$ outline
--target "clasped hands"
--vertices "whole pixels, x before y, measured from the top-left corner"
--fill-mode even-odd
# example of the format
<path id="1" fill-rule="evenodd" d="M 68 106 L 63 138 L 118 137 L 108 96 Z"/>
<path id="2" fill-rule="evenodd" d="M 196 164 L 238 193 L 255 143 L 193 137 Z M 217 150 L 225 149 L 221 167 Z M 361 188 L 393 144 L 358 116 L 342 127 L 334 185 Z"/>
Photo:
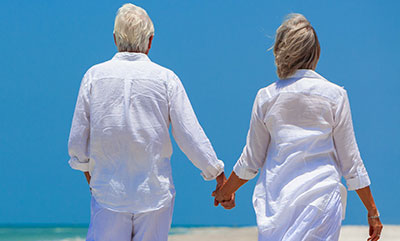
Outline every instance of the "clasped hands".
<path id="1" fill-rule="evenodd" d="M 223 171 L 216 179 L 217 183 L 216 190 L 213 191 L 212 195 L 215 199 L 214 200 L 214 206 L 218 206 L 219 204 L 226 209 L 231 209 L 235 207 L 235 193 L 228 193 L 225 187 L 223 186 L 226 184 L 227 180 Z"/>

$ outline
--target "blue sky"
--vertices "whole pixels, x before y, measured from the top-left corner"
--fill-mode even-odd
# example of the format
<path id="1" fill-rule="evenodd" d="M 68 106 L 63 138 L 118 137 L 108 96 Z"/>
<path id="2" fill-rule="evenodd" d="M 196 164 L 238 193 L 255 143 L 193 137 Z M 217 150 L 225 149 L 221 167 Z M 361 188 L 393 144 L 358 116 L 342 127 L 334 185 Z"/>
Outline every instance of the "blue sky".
<path id="1" fill-rule="evenodd" d="M 267 50 L 272 45 L 275 31 L 286 14 L 296 12 L 304 14 L 316 29 L 321 45 L 322 52 L 317 71 L 331 81 L 345 87 L 349 94 L 358 144 L 372 182 L 372 189 L 384 223 L 400 225 L 399 192 L 400 151 L 399 144 L 400 127 L 399 72 L 400 37 L 398 11 L 400 5 L 398 1 L 220 1 L 154 1 L 145 0 L 133 2 L 147 10 L 155 25 L 155 36 L 149 56 L 154 61 L 175 71 L 183 82 L 196 113 L 218 155 L 226 163 L 226 170 L 229 174 L 245 143 L 251 108 L 257 90 L 277 80 L 272 52 Z M 60 223 L 87 224 L 89 220 L 89 191 L 82 173 L 68 168 L 67 142 L 73 111 L 81 79 L 86 70 L 94 64 L 110 59 L 116 52 L 112 36 L 115 12 L 126 1 L 43 1 L 2 0 L 0 11 L 1 45 L 0 71 L 1 75 L 0 106 L 2 112 L 0 143 L 0 224 L 27 224 Z M 174 180 L 177 192 L 173 225 L 255 225 L 255 217 L 251 202 L 255 179 L 237 192 L 237 207 L 230 211 L 213 207 L 210 195 L 216 183 L 203 181 L 198 171 L 175 145 L 172 161 Z M 346 224 L 366 224 L 366 212 L 354 192 L 349 192 Z"/>

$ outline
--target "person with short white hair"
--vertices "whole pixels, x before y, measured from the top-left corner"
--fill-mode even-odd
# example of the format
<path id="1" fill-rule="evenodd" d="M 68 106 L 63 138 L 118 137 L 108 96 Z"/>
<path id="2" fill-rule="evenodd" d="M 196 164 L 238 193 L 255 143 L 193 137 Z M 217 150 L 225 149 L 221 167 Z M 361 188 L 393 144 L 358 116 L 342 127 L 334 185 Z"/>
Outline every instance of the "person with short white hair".
<path id="1" fill-rule="evenodd" d="M 253 203 L 257 218 L 259 241 L 315 241 L 319 240 L 330 241 L 338 240 L 342 220 L 345 214 L 346 191 L 340 180 L 343 175 L 349 190 L 355 190 L 368 211 L 367 217 L 370 228 L 368 240 L 377 241 L 380 237 L 382 225 L 369 185 L 370 180 L 360 155 L 354 133 L 349 102 L 346 90 L 330 82 L 315 71 L 320 55 L 320 45 L 315 30 L 302 14 L 291 14 L 276 31 L 276 40 L 273 48 L 279 81 L 259 90 L 254 102 L 246 145 L 227 182 L 213 193 L 215 203 L 224 205 L 241 186 L 260 173 L 253 195 Z"/>
<path id="2" fill-rule="evenodd" d="M 218 159 L 209 140 L 200 126 L 181 81 L 173 72 L 151 61 L 147 55 L 151 47 L 154 34 L 153 24 L 145 10 L 132 4 L 125 4 L 119 9 L 115 20 L 114 37 L 118 52 L 111 60 L 95 65 L 88 70 L 82 79 L 71 127 L 68 145 L 70 158 L 69 163 L 72 168 L 84 172 L 90 187 L 92 196 L 90 224 L 86 241 L 167 241 L 172 218 L 175 195 L 175 191 L 172 179 L 170 159 L 172 154 L 172 146 L 169 133 L 170 125 L 176 142 L 192 163 L 202 171 L 201 175 L 206 180 L 216 179 L 219 187 L 225 180 L 224 163 Z"/>

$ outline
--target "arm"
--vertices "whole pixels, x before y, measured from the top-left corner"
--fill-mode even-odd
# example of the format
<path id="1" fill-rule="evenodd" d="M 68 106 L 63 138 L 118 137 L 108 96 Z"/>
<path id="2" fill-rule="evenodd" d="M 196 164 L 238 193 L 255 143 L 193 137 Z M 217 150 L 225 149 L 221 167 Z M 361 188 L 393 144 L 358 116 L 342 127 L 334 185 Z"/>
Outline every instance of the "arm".
<path id="1" fill-rule="evenodd" d="M 349 190 L 357 190 L 369 186 L 371 182 L 360 155 L 359 150 L 357 145 L 353 128 L 350 106 L 347 94 L 345 90 L 343 90 L 343 94 L 337 106 L 335 116 L 335 125 L 333 128 L 333 139 L 338 159 L 338 165 L 342 174 L 346 181 L 347 186 Z"/>
<path id="2" fill-rule="evenodd" d="M 262 104 L 260 104 L 261 100 L 259 91 L 254 102 L 251 117 L 249 130 L 247 135 L 246 144 L 240 157 L 233 169 L 234 172 L 240 179 L 249 180 L 253 178 L 257 175 L 259 170 L 264 164 L 266 159 L 268 148 L 270 141 L 270 134 L 263 120 L 263 116 L 265 115 L 261 109 Z"/>
<path id="3" fill-rule="evenodd" d="M 171 120 L 172 133 L 177 143 L 180 148 L 194 165 L 202 171 L 201 174 L 205 180 L 212 180 L 224 173 L 224 163 L 218 159 L 214 150 L 210 142 L 198 121 L 183 86 L 178 77 L 174 75 L 171 80 L 169 91 L 170 122 Z M 224 174 L 222 179 L 217 179 L 222 181 L 225 176 Z"/>
<path id="4" fill-rule="evenodd" d="M 356 190 L 356 191 L 359 197 L 363 203 L 366 208 L 368 212 L 368 216 L 379 216 L 379 214 L 374 201 L 371 191 L 369 186 L 363 188 Z"/>
<path id="5" fill-rule="evenodd" d="M 234 199 L 234 193 L 244 184 L 250 179 L 254 178 L 257 174 L 259 169 L 264 165 L 270 140 L 270 135 L 266 126 L 260 116 L 263 115 L 259 105 L 259 93 L 255 100 L 253 107 L 249 130 L 247 137 L 246 145 L 244 148 L 241 156 L 235 165 L 233 171 L 225 185 L 220 190 L 216 190 L 213 194 L 215 197 L 215 204 L 221 203 L 223 207 L 230 209 L 232 205 L 232 202 L 226 200 Z"/>
<path id="6" fill-rule="evenodd" d="M 365 187 L 357 190 L 356 191 L 359 197 L 368 211 L 369 234 L 370 236 L 368 240 L 377 241 L 380 237 L 380 235 L 383 228 L 383 226 L 381 222 L 379 217 L 379 213 L 376 206 L 369 186 Z"/>
<path id="7" fill-rule="evenodd" d="M 344 90 L 342 98 L 337 107 L 335 115 L 335 125 L 333 129 L 333 138 L 338 158 L 338 163 L 342 174 L 346 181 L 349 190 L 355 190 L 368 211 L 368 220 L 370 228 L 370 238 L 367 240 L 378 240 L 382 229 L 382 225 L 379 219 L 379 214 L 375 205 L 369 185 L 371 184 L 369 177 L 362 160 L 359 152 L 355 137 L 351 115 L 350 105 L 346 91 Z"/>
<path id="8" fill-rule="evenodd" d="M 74 169 L 79 170 L 83 172 L 89 172 L 89 155 L 88 151 L 89 137 L 90 126 L 89 105 L 89 89 L 87 75 L 86 73 L 82 81 L 77 100 L 73 118 L 72 123 L 68 144 L 68 150 L 70 158 L 69 165 Z"/>

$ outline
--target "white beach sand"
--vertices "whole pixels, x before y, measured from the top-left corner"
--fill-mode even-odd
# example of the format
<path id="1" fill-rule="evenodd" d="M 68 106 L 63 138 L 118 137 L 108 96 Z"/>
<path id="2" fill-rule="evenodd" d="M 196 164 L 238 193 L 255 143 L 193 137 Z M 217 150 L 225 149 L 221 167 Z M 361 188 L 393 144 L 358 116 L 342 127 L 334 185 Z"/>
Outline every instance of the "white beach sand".
<path id="1" fill-rule="evenodd" d="M 256 227 L 229 228 L 227 227 L 218 227 L 214 228 L 190 228 L 189 233 L 170 235 L 169 237 L 169 241 L 206 241 L 210 240 L 227 241 L 257 241 L 257 231 Z M 368 226 L 343 226 L 341 232 L 339 241 L 363 241 L 367 240 L 368 234 Z M 385 241 L 400 241 L 400 226 L 388 225 L 384 225 L 384 229 L 380 240 Z"/>

